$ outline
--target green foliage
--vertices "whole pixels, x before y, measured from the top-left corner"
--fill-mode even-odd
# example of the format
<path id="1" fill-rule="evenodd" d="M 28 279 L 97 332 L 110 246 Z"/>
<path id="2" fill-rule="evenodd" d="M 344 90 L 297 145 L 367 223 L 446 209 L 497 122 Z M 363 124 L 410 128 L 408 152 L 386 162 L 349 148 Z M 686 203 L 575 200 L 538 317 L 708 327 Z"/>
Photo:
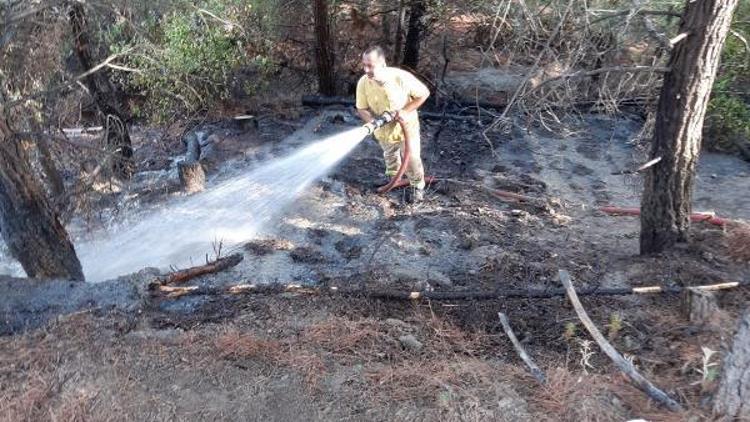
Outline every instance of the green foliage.
<path id="1" fill-rule="evenodd" d="M 134 28 L 131 21 L 114 24 L 103 37 L 113 53 L 127 52 L 126 66 L 134 70 L 123 75 L 122 83 L 140 99 L 131 109 L 136 116 L 161 123 L 175 115 L 210 108 L 230 98 L 234 92 L 241 90 L 251 95 L 262 86 L 262 82 L 239 81 L 237 77 L 241 70 L 252 67 L 261 77 L 268 74 L 273 65 L 265 54 L 271 44 L 262 29 L 272 25 L 269 9 L 273 2 L 255 2 L 235 0 L 208 0 L 200 2 L 182 0 L 173 2 L 169 10 L 148 14 L 138 28 Z"/>
<path id="2" fill-rule="evenodd" d="M 750 3 L 741 2 L 735 14 L 732 32 L 728 36 L 722 54 L 722 63 L 713 88 L 712 97 L 708 107 L 706 144 L 709 148 L 723 150 L 733 150 L 735 140 L 750 140 L 750 89 L 750 47 L 747 43 L 750 39 Z"/>
<path id="3" fill-rule="evenodd" d="M 563 336 L 563 338 L 567 340 L 571 340 L 576 337 L 577 333 L 577 327 L 575 323 L 573 322 L 567 322 L 564 327 Z"/>
<path id="4" fill-rule="evenodd" d="M 623 317 L 621 313 L 617 312 L 610 313 L 609 322 L 607 326 L 608 330 L 608 338 L 613 341 L 619 334 L 623 327 Z"/>

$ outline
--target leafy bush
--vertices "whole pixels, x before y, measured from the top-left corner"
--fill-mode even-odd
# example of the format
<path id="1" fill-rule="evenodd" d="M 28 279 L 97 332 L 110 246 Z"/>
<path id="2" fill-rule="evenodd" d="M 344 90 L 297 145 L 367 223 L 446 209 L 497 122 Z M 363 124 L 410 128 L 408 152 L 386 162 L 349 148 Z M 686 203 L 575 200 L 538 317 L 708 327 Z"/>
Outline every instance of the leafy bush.
<path id="1" fill-rule="evenodd" d="M 147 16 L 139 28 L 132 28 L 132 21 L 115 24 L 105 35 L 112 53 L 126 53 L 126 66 L 134 70 L 124 74 L 122 82 L 130 92 L 141 100 L 132 106 L 133 115 L 161 123 L 175 115 L 210 108 L 228 99 L 235 88 L 243 89 L 250 95 L 257 87 L 257 83 L 236 80 L 240 70 L 252 66 L 265 75 L 273 65 L 264 54 L 269 44 L 262 31 L 251 31 L 261 25 L 266 25 L 268 18 L 258 14 L 264 14 L 267 6 L 256 12 L 253 2 L 234 0 L 210 0 L 194 4 L 185 0 L 172 3 L 169 10 Z"/>

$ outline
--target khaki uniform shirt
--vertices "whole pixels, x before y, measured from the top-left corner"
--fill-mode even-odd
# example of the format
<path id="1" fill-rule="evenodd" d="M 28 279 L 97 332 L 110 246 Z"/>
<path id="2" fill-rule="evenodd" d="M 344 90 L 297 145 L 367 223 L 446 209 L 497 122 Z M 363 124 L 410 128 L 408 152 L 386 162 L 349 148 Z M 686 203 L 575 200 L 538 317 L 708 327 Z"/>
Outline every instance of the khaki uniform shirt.
<path id="1" fill-rule="evenodd" d="M 429 95 L 429 89 L 411 73 L 398 68 L 386 67 L 383 73 L 384 82 L 382 84 L 363 75 L 358 82 L 356 92 L 356 109 L 367 109 L 377 116 L 387 111 L 391 112 L 400 110 L 412 99 Z M 404 138 L 401 126 L 396 122 L 391 122 L 378 129 L 374 133 L 375 138 L 382 142 L 401 142 Z M 405 124 L 419 126 L 417 111 L 404 117 Z"/>

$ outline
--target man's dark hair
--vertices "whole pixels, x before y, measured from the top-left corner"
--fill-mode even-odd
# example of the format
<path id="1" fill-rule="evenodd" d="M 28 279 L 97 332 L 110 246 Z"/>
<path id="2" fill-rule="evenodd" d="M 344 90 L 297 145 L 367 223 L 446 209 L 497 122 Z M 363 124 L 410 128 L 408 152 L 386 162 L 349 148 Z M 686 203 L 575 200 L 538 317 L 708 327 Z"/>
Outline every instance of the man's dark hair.
<path id="1" fill-rule="evenodd" d="M 367 48 L 363 53 L 363 55 L 367 55 L 374 52 L 375 53 L 379 56 L 381 57 L 385 57 L 385 52 L 383 48 L 377 45 L 375 45 Z"/>

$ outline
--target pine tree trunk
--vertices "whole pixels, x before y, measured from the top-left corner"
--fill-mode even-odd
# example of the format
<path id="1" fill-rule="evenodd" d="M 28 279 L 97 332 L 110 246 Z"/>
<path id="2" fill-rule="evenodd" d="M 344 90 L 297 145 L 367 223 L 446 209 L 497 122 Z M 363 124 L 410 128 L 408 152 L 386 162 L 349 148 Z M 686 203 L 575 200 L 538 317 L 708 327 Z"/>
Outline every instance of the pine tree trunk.
<path id="1" fill-rule="evenodd" d="M 720 385 L 714 400 L 714 413 L 726 419 L 721 420 L 750 420 L 750 310 L 746 310 L 740 320 L 739 327 L 732 346 L 724 361 Z"/>
<path id="2" fill-rule="evenodd" d="M 402 65 L 410 69 L 416 69 L 419 62 L 420 45 L 425 31 L 424 16 L 426 12 L 426 5 L 424 0 L 412 0 L 410 8 L 410 12 L 408 26 L 408 31 L 406 35 Z"/>
<path id="3" fill-rule="evenodd" d="M 97 71 L 83 79 L 84 84 L 93 98 L 99 113 L 101 125 L 106 128 L 105 149 L 114 155 L 111 161 L 111 169 L 114 176 L 125 179 L 129 179 L 134 171 L 133 154 L 133 149 L 127 126 L 127 120 L 124 113 L 121 109 L 116 91 L 109 79 L 106 68 Z M 93 57 L 92 48 L 87 27 L 86 16 L 83 4 L 78 2 L 72 2 L 69 18 L 74 37 L 74 49 L 83 71 L 91 70 L 96 64 Z"/>
<path id="4" fill-rule="evenodd" d="M 336 92 L 335 83 L 333 35 L 331 30 L 328 1 L 326 0 L 314 0 L 313 4 L 314 20 L 316 43 L 316 61 L 318 77 L 319 93 L 328 96 L 334 96 Z"/>
<path id="5" fill-rule="evenodd" d="M 404 30 L 406 13 L 406 9 L 405 0 L 400 0 L 397 18 L 397 25 L 395 34 L 393 54 L 393 63 L 399 63 L 401 60 L 403 44 L 403 34 Z"/>
<path id="6" fill-rule="evenodd" d="M 669 65 L 671 71 L 666 73 L 658 104 L 651 158 L 661 157 L 661 162 L 649 168 L 646 174 L 642 202 L 640 248 L 642 254 L 657 253 L 687 239 L 689 231 L 695 168 L 701 145 L 701 134 L 707 104 L 718 66 L 723 45 L 730 26 L 732 15 L 739 0 L 701 0 L 687 2 L 679 32 L 689 34 L 686 38 L 678 42 L 673 50 Z"/>
<path id="7" fill-rule="evenodd" d="M 22 142 L 13 137 L 5 122 L 0 121 L 0 231 L 12 255 L 19 261 L 29 277 L 38 278 L 61 278 L 75 280 L 84 280 L 82 268 L 66 231 L 49 203 L 39 182 L 34 176 L 27 154 Z"/>

